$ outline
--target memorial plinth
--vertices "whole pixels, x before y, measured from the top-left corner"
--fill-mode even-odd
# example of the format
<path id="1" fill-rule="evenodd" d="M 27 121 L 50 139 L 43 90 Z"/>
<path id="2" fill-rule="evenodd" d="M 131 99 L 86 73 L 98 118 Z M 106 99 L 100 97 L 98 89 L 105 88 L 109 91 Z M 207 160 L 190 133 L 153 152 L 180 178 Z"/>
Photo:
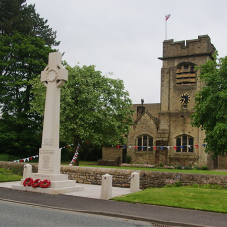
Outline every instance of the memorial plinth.
<path id="1" fill-rule="evenodd" d="M 21 185 L 13 185 L 12 188 L 20 190 L 36 192 L 52 194 L 56 194 L 83 190 L 83 187 L 76 186 L 76 181 L 72 180 L 68 180 L 68 174 L 60 174 L 61 153 L 61 149 L 59 149 L 59 139 L 60 117 L 60 89 L 68 79 L 68 71 L 62 66 L 61 61 L 62 56 L 60 52 L 49 53 L 49 59 L 48 64 L 45 69 L 41 73 L 41 81 L 46 87 L 46 96 L 44 118 L 42 141 L 42 145 L 39 150 L 39 154 L 38 173 L 32 173 L 31 166 L 27 166 L 24 170 L 23 178 L 21 181 Z M 50 188 L 34 188 L 30 186 L 23 186 L 23 181 L 29 177 L 33 179 L 38 179 L 43 180 L 47 179 L 51 181 L 51 185 Z"/>

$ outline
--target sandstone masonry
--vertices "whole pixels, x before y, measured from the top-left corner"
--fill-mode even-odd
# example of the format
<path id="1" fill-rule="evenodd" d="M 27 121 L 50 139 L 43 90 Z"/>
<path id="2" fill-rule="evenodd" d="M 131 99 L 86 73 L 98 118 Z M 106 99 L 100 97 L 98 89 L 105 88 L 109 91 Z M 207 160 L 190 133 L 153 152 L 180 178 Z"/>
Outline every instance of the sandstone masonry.
<path id="1" fill-rule="evenodd" d="M 140 175 L 140 188 L 143 189 L 150 187 L 162 187 L 168 184 L 173 184 L 180 181 L 182 185 L 186 185 L 197 184 L 201 185 L 206 184 L 217 184 L 227 188 L 227 176 L 219 175 L 190 174 L 184 173 L 158 172 L 153 171 L 131 170 L 122 169 L 106 168 L 89 167 L 71 166 L 61 166 L 61 174 L 68 174 L 70 180 L 75 180 L 79 183 L 97 185 L 101 185 L 102 175 L 109 174 L 113 176 L 113 187 L 130 187 L 130 177 L 133 172 L 138 172 Z M 0 168 L 13 169 L 18 172 L 22 175 L 24 163 L 18 163 L 6 162 L 0 161 Z M 34 172 L 38 172 L 38 165 L 31 163 Z"/>

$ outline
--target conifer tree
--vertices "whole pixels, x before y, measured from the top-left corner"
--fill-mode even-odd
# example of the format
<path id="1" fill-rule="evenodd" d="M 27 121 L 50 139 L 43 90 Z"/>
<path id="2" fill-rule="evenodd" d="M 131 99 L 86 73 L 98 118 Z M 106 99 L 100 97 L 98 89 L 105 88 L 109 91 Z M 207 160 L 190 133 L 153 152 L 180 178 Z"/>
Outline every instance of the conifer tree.
<path id="1" fill-rule="evenodd" d="M 0 121 L 0 154 L 5 153 L 11 155 L 15 155 L 18 157 L 23 157 L 27 155 L 37 154 L 41 141 L 40 129 L 41 117 L 37 114 L 30 112 L 30 103 L 33 98 L 31 91 L 31 87 L 30 80 L 38 76 L 48 63 L 48 53 L 54 51 L 52 48 L 60 43 L 56 41 L 56 33 L 47 25 L 47 21 L 42 18 L 36 13 L 34 5 L 28 5 L 25 0 L 12 0 L 8 1 L 0 0 L 0 110 L 1 114 Z"/>

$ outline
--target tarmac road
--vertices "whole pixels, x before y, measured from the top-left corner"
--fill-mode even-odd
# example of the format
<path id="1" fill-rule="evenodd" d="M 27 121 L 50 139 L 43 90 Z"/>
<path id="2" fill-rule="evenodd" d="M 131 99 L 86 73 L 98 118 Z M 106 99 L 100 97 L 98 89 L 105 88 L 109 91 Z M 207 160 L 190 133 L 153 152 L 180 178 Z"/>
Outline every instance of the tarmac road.
<path id="1" fill-rule="evenodd" d="M 81 194 L 79 195 L 81 196 L 60 194 L 58 195 L 53 195 L 13 190 L 9 188 L 3 187 L 4 183 L 0 184 L 0 200 L 5 201 L 10 201 L 47 207 L 63 210 L 101 215 L 131 219 L 135 220 L 146 221 L 158 224 L 155 226 L 161 226 L 160 223 L 163 226 L 195 226 L 202 227 L 200 226 L 227 227 L 227 215 L 219 213 L 200 211 L 168 207 L 139 204 L 134 204 L 123 202 L 117 202 L 110 200 L 104 200 L 85 197 Z M 95 194 L 98 190 L 98 186 L 90 185 L 91 186 L 85 185 L 94 189 L 93 194 Z M 85 194 L 87 193 L 85 189 Z"/>
<path id="2" fill-rule="evenodd" d="M 0 226 L 13 227 L 28 227 L 32 226 L 37 227 L 43 226 L 58 227 L 103 227 L 140 227 L 153 227 L 149 222 L 136 221 L 119 218 L 90 214 L 61 210 L 54 209 L 37 206 L 23 204 L 3 201 L 0 201 Z"/>

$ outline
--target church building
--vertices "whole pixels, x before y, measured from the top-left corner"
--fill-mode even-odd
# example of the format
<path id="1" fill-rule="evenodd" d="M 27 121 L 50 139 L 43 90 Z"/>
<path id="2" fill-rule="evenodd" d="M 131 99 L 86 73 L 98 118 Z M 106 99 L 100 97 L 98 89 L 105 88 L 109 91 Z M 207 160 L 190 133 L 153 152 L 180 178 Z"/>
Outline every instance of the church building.
<path id="1" fill-rule="evenodd" d="M 192 127 L 190 116 L 194 112 L 195 98 L 195 94 L 205 85 L 200 81 L 199 74 L 199 70 L 196 66 L 203 64 L 209 59 L 212 59 L 215 49 L 208 35 L 198 36 L 198 39 L 175 42 L 172 40 L 165 40 L 163 43 L 163 56 L 159 58 L 163 63 L 161 70 L 161 103 L 147 104 L 142 99 L 140 104 L 133 104 L 134 113 L 133 118 L 133 123 L 127 136 L 127 146 L 118 148 L 104 148 L 102 161 L 113 160 L 117 158 L 121 160 L 120 162 L 125 162 L 125 157 L 130 155 L 132 163 L 139 163 L 155 165 L 196 166 L 200 167 L 205 166 L 211 169 L 220 167 L 217 160 L 212 160 L 211 155 L 204 152 L 205 148 L 204 140 L 205 136 L 205 132 L 198 127 Z M 222 158 L 219 163 L 225 163 L 226 160 Z"/>

